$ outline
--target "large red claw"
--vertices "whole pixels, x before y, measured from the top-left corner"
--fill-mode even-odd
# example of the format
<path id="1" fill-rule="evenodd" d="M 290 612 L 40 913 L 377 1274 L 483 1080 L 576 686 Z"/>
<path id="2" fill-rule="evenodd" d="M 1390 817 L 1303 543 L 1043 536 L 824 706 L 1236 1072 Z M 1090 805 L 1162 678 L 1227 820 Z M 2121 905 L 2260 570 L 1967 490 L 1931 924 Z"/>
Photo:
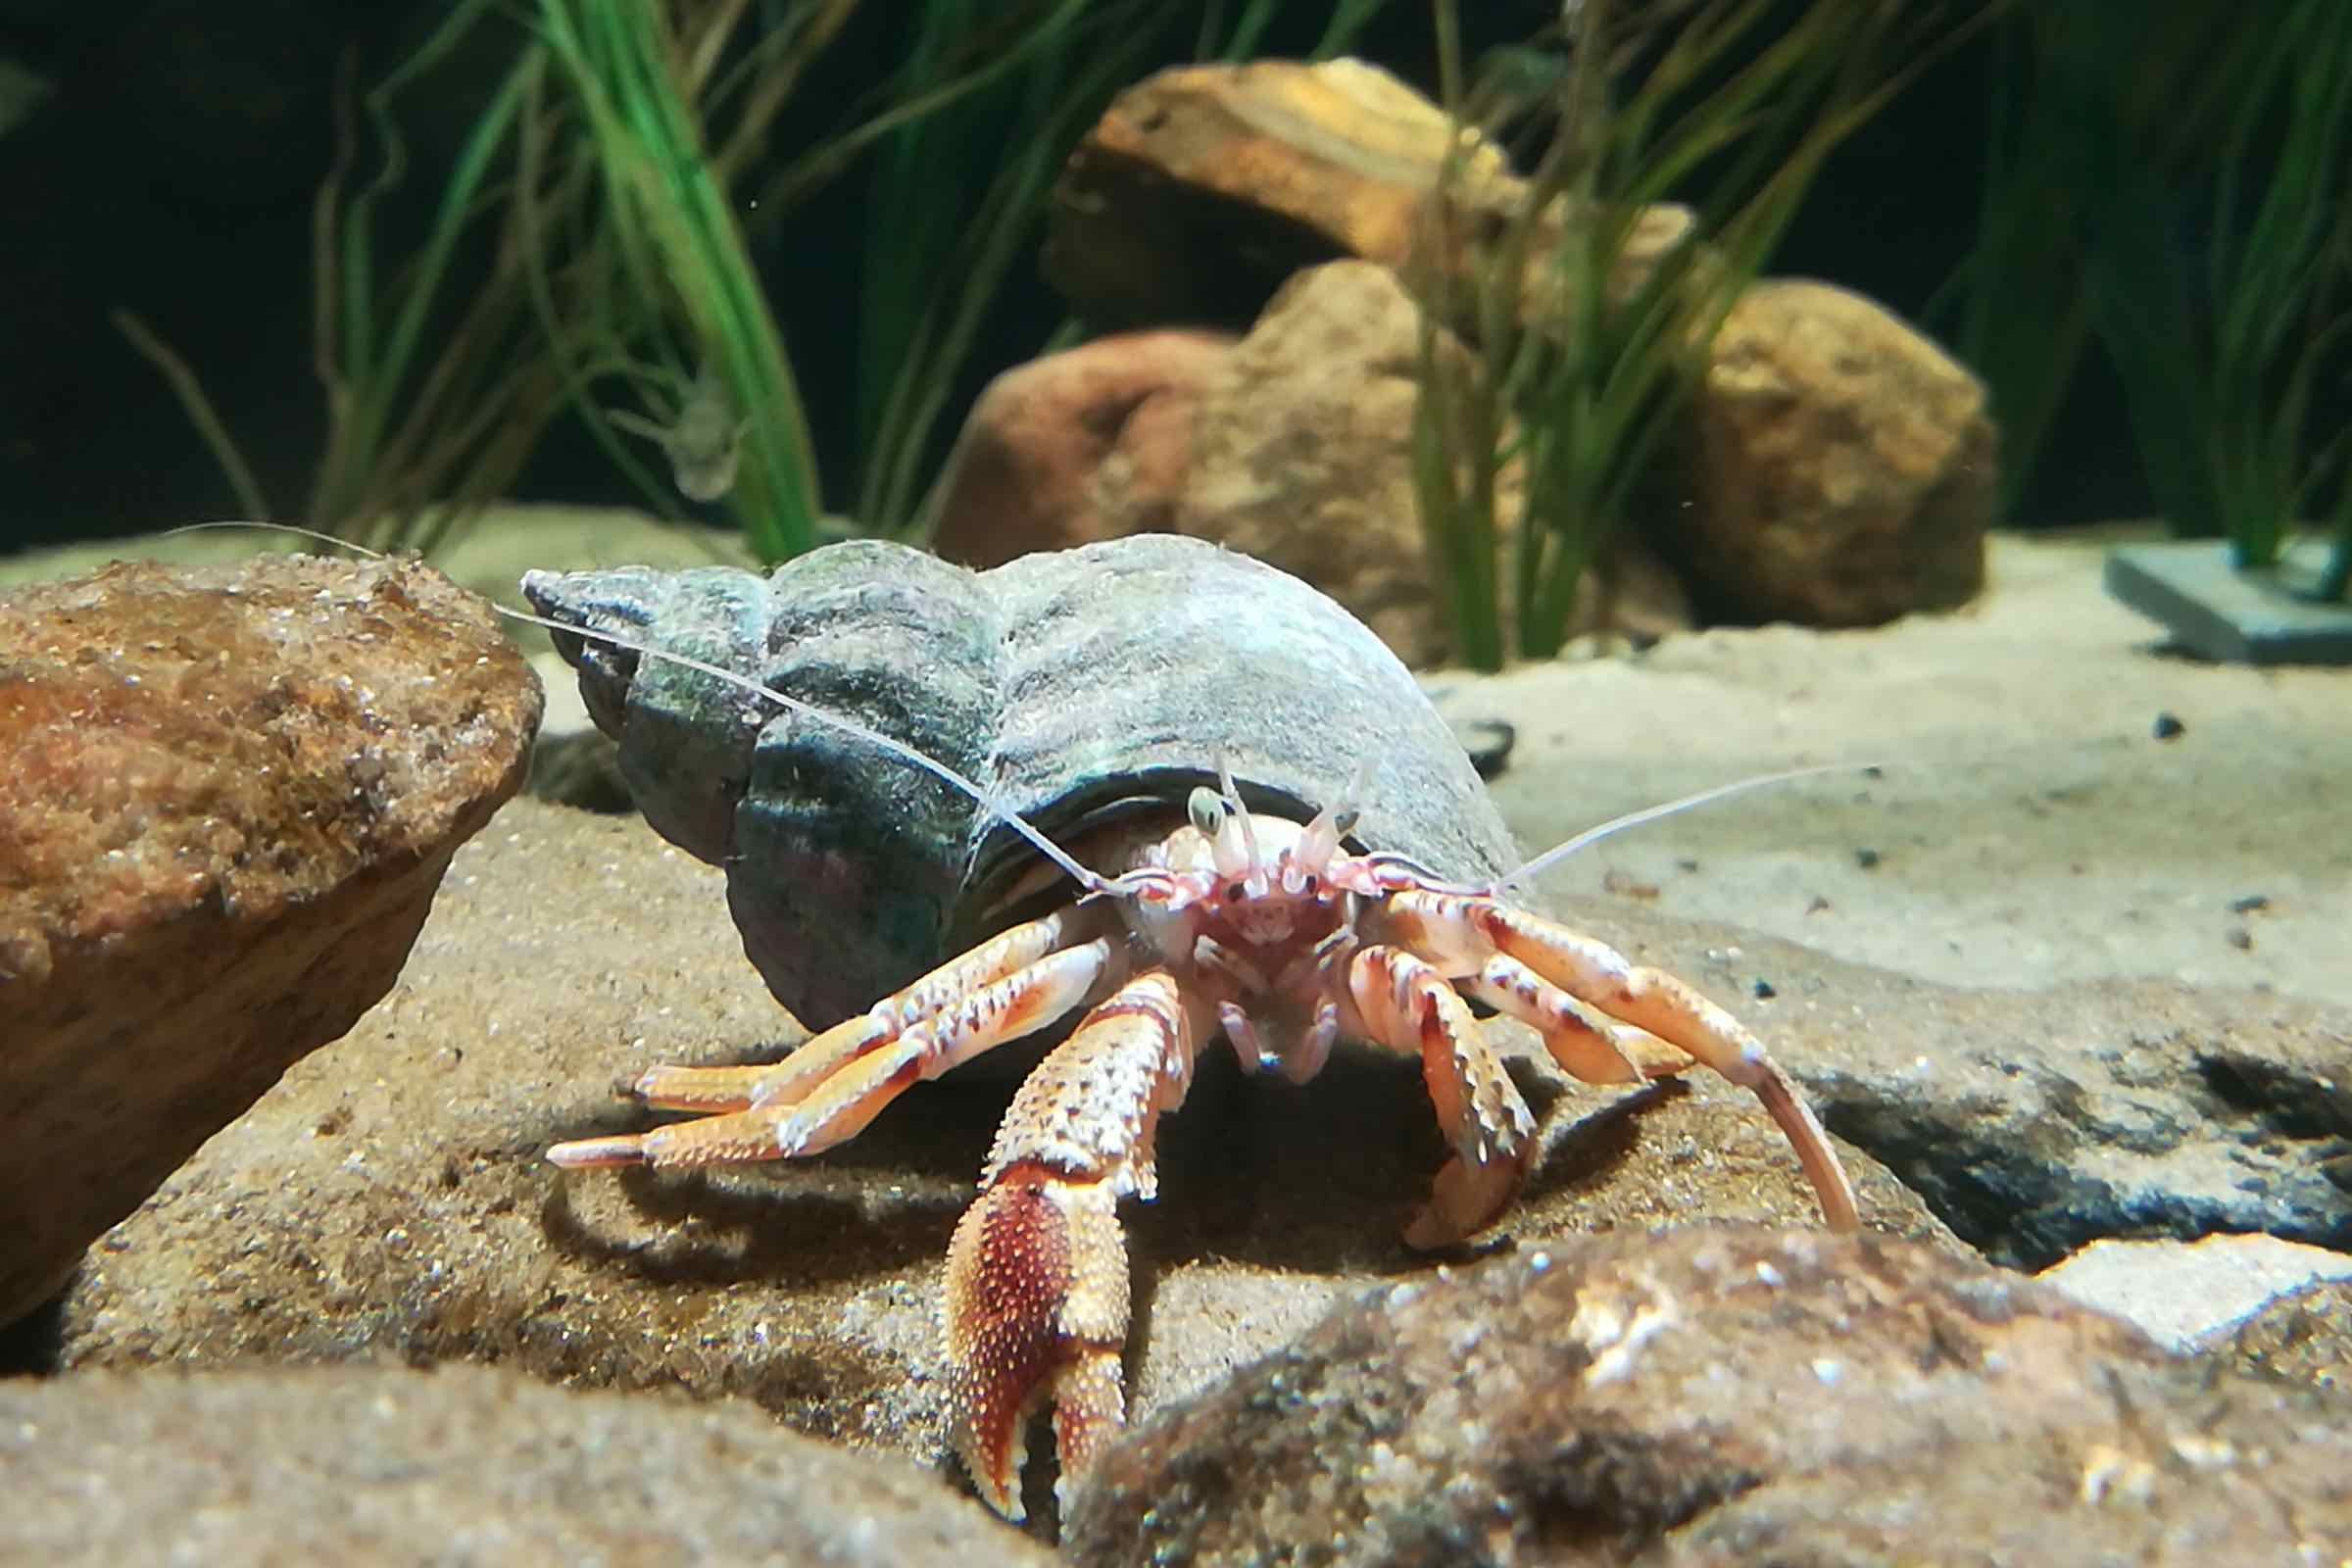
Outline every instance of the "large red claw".
<path id="1" fill-rule="evenodd" d="M 1019 1493 L 1029 1416 L 1043 1398 L 1053 1398 L 1062 1477 L 1056 1492 L 1065 1504 L 1104 1441 L 1124 1424 L 1124 1401 L 1120 1355 L 1128 1319 L 1126 1257 L 1108 1183 L 1071 1180 L 1042 1165 L 1026 1164 L 1004 1172 L 966 1212 L 950 1245 L 946 1294 L 946 1332 L 957 1447 L 984 1500 L 1014 1522 L 1026 1515 Z"/>

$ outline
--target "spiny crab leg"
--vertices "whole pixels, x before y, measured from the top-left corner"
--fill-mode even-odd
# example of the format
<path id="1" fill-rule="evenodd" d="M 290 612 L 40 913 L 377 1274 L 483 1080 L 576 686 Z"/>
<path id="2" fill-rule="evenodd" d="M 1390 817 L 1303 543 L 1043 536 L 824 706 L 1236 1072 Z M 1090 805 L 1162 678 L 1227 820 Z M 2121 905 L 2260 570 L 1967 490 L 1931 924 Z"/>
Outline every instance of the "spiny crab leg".
<path id="1" fill-rule="evenodd" d="M 854 1136 L 912 1082 L 941 1075 L 977 1054 L 1049 1026 L 1082 1005 L 1105 984 L 1124 949 L 1098 932 L 1102 922 L 1093 911 L 1073 908 L 1013 928 L 932 972 L 868 1010 L 810 1039 L 780 1063 L 708 1068 L 656 1066 L 637 1079 L 636 1094 L 657 1106 L 708 1112 L 702 1118 L 648 1131 L 557 1144 L 547 1154 L 554 1163 L 572 1167 L 640 1164 L 674 1166 L 793 1157 L 817 1152 Z"/>
<path id="2" fill-rule="evenodd" d="M 1018 1491 L 1028 1414 L 1042 1398 L 1052 1397 L 1061 1471 L 1056 1493 L 1065 1501 L 1125 1417 L 1121 1356 L 1129 1316 L 1127 1257 L 1114 1205 L 1129 1193 L 1149 1200 L 1154 1193 L 1153 1139 L 1158 1114 L 1181 1102 L 1190 1081 L 1197 1028 L 1170 974 L 1156 968 L 1131 979 L 1099 1006 L 1020 1084 L 982 1173 L 982 1195 L 961 1219 L 950 1247 L 946 1283 L 946 1331 L 956 1446 L 986 1501 L 1012 1521 L 1025 1516 Z"/>
<path id="3" fill-rule="evenodd" d="M 1478 974 L 1497 953 L 1516 960 L 1570 997 L 1657 1038 L 1756 1095 L 1793 1148 L 1831 1229 L 1851 1230 L 1860 1226 L 1855 1195 L 1826 1133 L 1796 1088 L 1754 1036 L 1733 1016 L 1671 973 L 1636 964 L 1603 943 L 1487 897 L 1411 891 L 1390 894 L 1368 923 L 1384 939 L 1408 946 L 1454 975 Z"/>
<path id="4" fill-rule="evenodd" d="M 1466 1004 L 1436 967 L 1397 948 L 1376 945 L 1355 953 L 1347 969 L 1348 995 L 1362 1027 L 1350 1031 L 1377 1045 L 1422 1057 L 1425 1082 L 1440 1124 L 1454 1152 L 1437 1174 L 1430 1202 L 1410 1222 L 1403 1238 L 1408 1246 L 1424 1250 L 1457 1243 L 1495 1219 L 1515 1195 L 1535 1147 L 1536 1122 Z"/>
<path id="5" fill-rule="evenodd" d="M 1464 993 L 1536 1029 L 1556 1064 L 1582 1082 L 1596 1084 L 1637 1083 L 1653 1076 L 1663 1076 L 1690 1063 L 1687 1056 L 1673 1064 L 1649 1065 L 1664 1047 L 1647 1033 L 1600 1014 L 1509 956 L 1497 953 L 1458 985 Z"/>

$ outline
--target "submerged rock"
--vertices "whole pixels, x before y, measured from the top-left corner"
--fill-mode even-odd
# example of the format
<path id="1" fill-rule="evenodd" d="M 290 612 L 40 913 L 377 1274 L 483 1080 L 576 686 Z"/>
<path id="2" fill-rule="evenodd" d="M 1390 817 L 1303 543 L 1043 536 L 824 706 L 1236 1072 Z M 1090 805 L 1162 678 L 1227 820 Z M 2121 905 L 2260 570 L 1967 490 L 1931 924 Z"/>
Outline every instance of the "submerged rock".
<path id="1" fill-rule="evenodd" d="M 2330 1562 L 2352 1545 L 2352 1401 L 2175 1360 L 2130 1328 L 2021 1278 L 1884 1238 L 1699 1227 L 1581 1239 L 1364 1297 L 1220 1388 L 1169 1409 L 1110 1446 L 1068 1520 L 1064 1554 L 1081 1563 L 1240 1563 L 1291 1558 L 1393 1564 L 1699 1564 L 2018 1561 Z"/>
<path id="2" fill-rule="evenodd" d="M 2187 1353 L 2230 1340 L 2278 1304 L 2330 1282 L 2352 1285 L 2352 1255 L 2266 1235 L 2212 1235 L 2195 1242 L 2108 1240 L 2092 1244 L 2037 1277 L 2080 1302 L 2122 1317 L 2170 1348 Z"/>
<path id="3" fill-rule="evenodd" d="M 860 1568 L 1050 1563 L 1049 1555 L 940 1485 L 888 1458 L 846 1451 L 781 1431 L 750 1407 L 564 1392 L 491 1369 L 454 1368 L 431 1373 L 376 1367 L 193 1377 L 98 1375 L 0 1384 L 0 1468 L 9 1478 L 9 1506 L 0 1512 L 0 1559 L 50 1564 L 227 1563 L 263 1565 L 557 1562 L 642 1565 L 691 1563 L 826 1563 Z"/>
<path id="4" fill-rule="evenodd" d="M 1745 289 L 1715 338 L 1682 436 L 1685 461 L 1672 466 L 1669 480 L 1686 504 L 1658 509 L 1655 538 L 1710 619 L 1744 624 L 1786 620 L 1831 628 L 1877 624 L 1915 611 L 1955 608 L 1976 596 L 1984 582 L 1984 536 L 1999 504 L 1998 439 L 1984 383 L 1942 349 L 1881 305 L 1851 291 L 1805 279 L 1766 279 Z"/>
<path id="5" fill-rule="evenodd" d="M 1037 1056 L 1016 1047 L 904 1096 L 856 1140 L 816 1159 L 710 1172 L 560 1172 L 543 1159 L 549 1143 L 649 1123 L 613 1087 L 656 1061 L 718 1061 L 776 1054 L 798 1034 L 742 956 L 718 873 L 631 823 L 520 800 L 458 856 L 449 884 L 395 992 L 342 1043 L 309 1057 L 106 1237 L 65 1298 L 44 1365 L 62 1370 L 376 1359 L 483 1359 L 580 1386 L 744 1396 L 800 1431 L 896 1451 L 949 1469 L 937 1295 L 951 1228 L 967 1202 L 1015 1073 Z M 1159 1126 L 1160 1200 L 1126 1206 L 1139 1312 L 1131 1390 L 1141 1412 L 1206 1386 L 1293 1338 L 1352 1289 L 1433 1267 L 1397 1239 L 1444 1153 L 1416 1061 L 1348 1050 L 1310 1086 L 1248 1079 L 1222 1049 L 1205 1053 L 1188 1103 Z M 1520 1066 L 1517 1079 L 1539 1113 L 1544 1150 L 1492 1246 L 1538 1247 L 1564 1233 L 1709 1216 L 1811 1224 L 1815 1201 L 1778 1131 L 1745 1093 L 1712 1080 L 1635 1093 L 1566 1086 L 1547 1066 Z M 1848 1153 L 1869 1223 L 1957 1247 L 1889 1177 Z"/>
<path id="6" fill-rule="evenodd" d="M 271 558 L 229 567 L 113 566 L 84 578 L 10 589 L 0 604 L 0 1324 L 21 1315 L 57 1288 L 83 1249 L 307 1053 L 341 1034 L 393 984 L 452 855 L 520 784 L 541 690 L 484 604 L 420 564 Z"/>
<path id="7" fill-rule="evenodd" d="M 2236 1329 L 2214 1352 L 2242 1370 L 2352 1393 L 2352 1279 L 2313 1285 L 2276 1299 Z"/>
<path id="8" fill-rule="evenodd" d="M 968 416 L 934 501 L 934 548 L 947 559 L 981 569 L 1034 551 L 1066 548 L 1133 532 L 1168 530 L 1193 461 L 1193 432 L 1198 403 L 1225 364 L 1233 341 L 1230 335 L 1197 330 L 1169 330 L 1110 335 L 1005 370 L 990 382 Z"/>
<path id="9" fill-rule="evenodd" d="M 1296 273 L 1240 340 L 1224 344 L 1204 333 L 1142 332 L 1105 338 L 1004 373 L 975 407 L 942 488 L 937 543 L 949 558 L 986 567 L 1028 552 L 1145 531 L 1171 531 L 1213 541 L 1292 572 L 1337 600 L 1413 666 L 1437 664 L 1454 652 L 1452 632 L 1432 576 L 1415 488 L 1413 448 L 1421 347 L 1419 311 L 1394 272 L 1364 261 L 1340 261 Z M 1581 579 L 1565 627 L 1569 635 L 1611 630 L 1649 640 L 1691 624 L 1680 582 L 1631 530 L 1620 530 Z M 1526 493 L 1522 464 L 1510 463 L 1495 476 L 1494 522 L 1505 539 L 1519 528 Z M 1460 362 L 1465 352 L 1451 334 L 1441 333 L 1437 351 Z"/>

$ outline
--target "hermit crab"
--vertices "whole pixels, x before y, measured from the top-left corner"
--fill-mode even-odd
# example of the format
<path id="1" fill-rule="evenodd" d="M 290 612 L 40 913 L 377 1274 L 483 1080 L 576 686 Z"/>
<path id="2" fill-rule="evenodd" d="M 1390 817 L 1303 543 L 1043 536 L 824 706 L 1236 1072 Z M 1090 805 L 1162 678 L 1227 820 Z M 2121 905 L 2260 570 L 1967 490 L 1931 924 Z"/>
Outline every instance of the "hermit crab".
<path id="1" fill-rule="evenodd" d="M 1536 1146 L 1534 1120 L 1483 1032 L 1473 1003 L 1531 1025 L 1561 1068 L 1588 1083 L 1636 1082 L 1698 1062 L 1754 1091 L 1789 1141 L 1832 1227 L 1856 1225 L 1855 1199 L 1830 1143 L 1794 1086 L 1743 1025 L 1685 983 L 1507 901 L 1500 890 L 1516 858 L 1506 830 L 1450 732 L 1387 647 L 1331 600 L 1284 573 L 1197 540 L 1142 535 L 971 572 L 901 547 L 865 541 L 821 549 L 762 576 L 731 568 L 530 575 L 524 592 L 551 624 L 652 825 L 727 873 L 729 901 L 748 953 L 780 1000 L 820 1032 L 774 1065 L 651 1068 L 633 1086 L 644 1102 L 696 1119 L 554 1147 L 560 1166 L 682 1165 L 809 1156 L 855 1136 L 903 1091 L 1017 1038 L 1076 1022 L 1015 1091 L 947 1259 L 945 1332 L 956 1443 L 985 1500 L 1016 1519 L 1028 1417 L 1050 1399 L 1066 1493 L 1121 1424 L 1129 1290 L 1118 1200 L 1153 1197 L 1155 1122 L 1184 1100 L 1198 1053 L 1222 1036 L 1248 1068 L 1309 1081 L 1342 1039 L 1417 1057 L 1450 1151 L 1405 1239 L 1419 1249 L 1453 1244 L 1493 1222 L 1511 1200 Z"/>

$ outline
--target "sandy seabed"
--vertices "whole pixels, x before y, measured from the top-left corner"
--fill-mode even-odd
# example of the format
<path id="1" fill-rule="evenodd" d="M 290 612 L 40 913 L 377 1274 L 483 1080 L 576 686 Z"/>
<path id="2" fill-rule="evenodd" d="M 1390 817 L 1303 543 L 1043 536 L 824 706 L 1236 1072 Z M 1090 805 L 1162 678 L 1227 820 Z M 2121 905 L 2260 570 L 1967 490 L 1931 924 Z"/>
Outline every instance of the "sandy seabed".
<path id="1" fill-rule="evenodd" d="M 1832 955 L 1952 985 L 2029 988 L 2104 977 L 2159 977 L 2352 1003 L 2352 669 L 2217 667 L 2167 651 L 2161 629 L 2110 600 L 2100 588 L 2101 539 L 1994 537 L 1987 592 L 1968 610 L 1852 633 L 1775 627 L 1677 636 L 1633 659 L 1534 666 L 1453 685 L 1447 711 L 1511 721 L 1519 738 L 1494 794 L 1530 853 L 1596 822 L 1750 774 L 1838 761 L 1885 763 L 1883 777 L 1832 775 L 1773 786 L 1626 833 L 1572 858 L 1542 880 L 1547 893 L 1653 900 L 1678 914 L 1764 931 Z"/>

